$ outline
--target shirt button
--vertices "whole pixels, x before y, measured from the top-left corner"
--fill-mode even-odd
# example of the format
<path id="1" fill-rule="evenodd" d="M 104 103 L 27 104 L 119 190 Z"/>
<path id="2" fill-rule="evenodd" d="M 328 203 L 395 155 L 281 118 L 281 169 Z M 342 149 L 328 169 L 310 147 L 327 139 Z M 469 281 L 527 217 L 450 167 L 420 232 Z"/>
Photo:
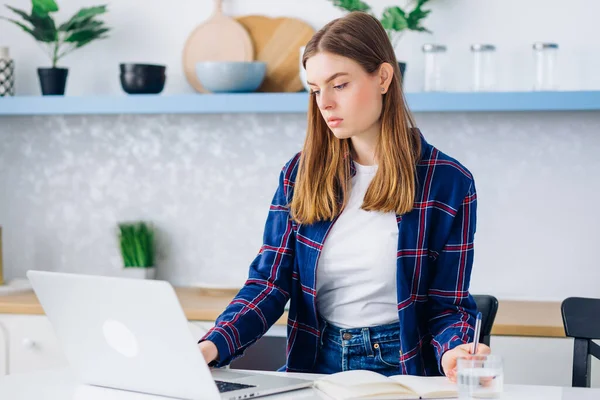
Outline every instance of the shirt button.
<path id="1" fill-rule="evenodd" d="M 348 333 L 344 333 L 342 336 L 343 339 L 346 340 L 350 340 L 352 338 L 352 334 Z"/>

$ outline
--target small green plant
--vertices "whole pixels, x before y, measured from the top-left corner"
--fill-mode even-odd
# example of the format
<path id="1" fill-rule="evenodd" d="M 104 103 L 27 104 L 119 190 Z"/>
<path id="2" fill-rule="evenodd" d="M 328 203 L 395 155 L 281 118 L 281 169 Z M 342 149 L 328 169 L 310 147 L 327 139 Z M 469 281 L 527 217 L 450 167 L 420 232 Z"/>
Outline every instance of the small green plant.
<path id="1" fill-rule="evenodd" d="M 392 44 L 395 48 L 403 33 L 407 30 L 432 33 L 422 25 L 422 21 L 430 14 L 431 10 L 424 10 L 422 7 L 431 0 L 412 0 L 403 8 L 396 6 L 390 6 L 385 8 L 381 17 L 382 18 L 378 18 L 385 29 Z M 346 11 L 362 11 L 372 14 L 370 5 L 360 0 L 331 0 L 334 6 Z M 409 6 L 413 8 L 408 12 Z"/>
<path id="2" fill-rule="evenodd" d="M 106 38 L 106 34 L 110 29 L 96 17 L 107 12 L 106 5 L 97 6 L 81 9 L 66 22 L 57 27 L 51 13 L 57 12 L 59 8 L 54 0 L 32 0 L 32 9 L 30 14 L 22 10 L 6 5 L 7 8 L 22 18 L 22 22 L 10 18 L 0 17 L 13 23 L 31 35 L 37 42 L 41 43 L 45 51 L 51 60 L 53 69 L 57 66 L 58 61 L 71 52 L 84 46 L 95 40 Z"/>
<path id="3" fill-rule="evenodd" d="M 119 230 L 119 239 L 122 256 L 125 268 L 132 267 L 138 267 L 145 268 L 154 267 L 154 232 L 153 228 L 144 222 L 129 222 L 118 224 Z"/>

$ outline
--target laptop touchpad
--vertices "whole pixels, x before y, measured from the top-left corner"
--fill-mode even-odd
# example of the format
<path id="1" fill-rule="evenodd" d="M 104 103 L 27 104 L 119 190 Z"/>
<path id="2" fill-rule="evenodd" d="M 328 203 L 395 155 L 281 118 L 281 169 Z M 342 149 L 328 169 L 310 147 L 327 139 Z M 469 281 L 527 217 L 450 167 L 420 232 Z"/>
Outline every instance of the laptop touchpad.
<path id="1" fill-rule="evenodd" d="M 213 379 L 223 380 L 228 381 L 234 381 L 250 377 L 253 375 L 243 374 L 244 373 L 231 372 L 231 370 L 216 369 L 212 369 L 211 372 Z"/>

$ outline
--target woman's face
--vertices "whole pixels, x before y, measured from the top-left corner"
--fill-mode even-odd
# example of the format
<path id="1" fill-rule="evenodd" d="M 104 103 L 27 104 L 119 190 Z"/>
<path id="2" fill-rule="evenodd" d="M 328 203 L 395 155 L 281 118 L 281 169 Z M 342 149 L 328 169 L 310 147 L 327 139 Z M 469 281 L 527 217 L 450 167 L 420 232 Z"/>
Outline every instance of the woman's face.
<path id="1" fill-rule="evenodd" d="M 349 138 L 370 130 L 379 120 L 382 108 L 382 95 L 387 89 L 387 85 L 384 85 L 379 72 L 371 75 L 364 71 L 358 63 L 349 58 L 325 52 L 321 52 L 306 60 L 306 75 L 308 84 L 324 119 L 335 136 L 340 139 Z"/>

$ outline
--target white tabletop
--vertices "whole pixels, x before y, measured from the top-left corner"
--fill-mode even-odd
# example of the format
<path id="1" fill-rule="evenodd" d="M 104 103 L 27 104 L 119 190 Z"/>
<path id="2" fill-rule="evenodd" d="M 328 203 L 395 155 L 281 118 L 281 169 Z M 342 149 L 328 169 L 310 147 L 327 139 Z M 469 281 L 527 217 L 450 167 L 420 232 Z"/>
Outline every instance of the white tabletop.
<path id="1" fill-rule="evenodd" d="M 24 374 L 14 374 L 0 378 L 0 399 L 21 400 L 168 400 L 173 399 L 163 397 L 83 385 L 78 383 L 74 375 L 68 370 L 53 370 Z M 600 389 L 566 388 L 546 386 L 506 385 L 501 399 L 506 400 L 596 400 L 600 399 Z M 313 389 L 307 389 L 265 397 L 264 400 L 319 399 L 324 399 Z M 298 377 L 311 377 L 311 375 L 299 374 L 289 374 Z"/>

